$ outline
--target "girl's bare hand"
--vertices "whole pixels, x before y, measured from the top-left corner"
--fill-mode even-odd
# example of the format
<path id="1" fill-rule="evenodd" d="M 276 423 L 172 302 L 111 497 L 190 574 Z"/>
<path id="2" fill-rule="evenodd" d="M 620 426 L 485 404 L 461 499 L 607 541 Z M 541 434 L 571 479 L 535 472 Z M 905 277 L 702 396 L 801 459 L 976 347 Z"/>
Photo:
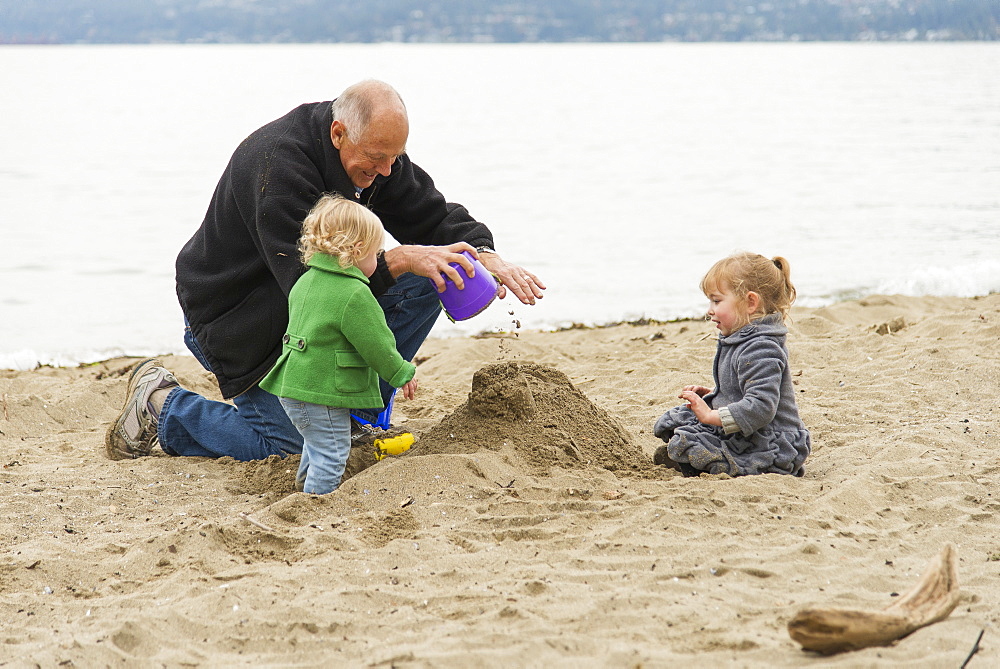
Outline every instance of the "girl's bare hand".
<path id="1" fill-rule="evenodd" d="M 689 403 L 688 405 L 697 418 L 701 423 L 710 425 L 721 426 L 721 419 L 718 412 L 710 407 L 696 390 L 685 390 L 681 392 L 680 397 Z M 704 389 L 702 386 L 697 388 Z"/>
<path id="2" fill-rule="evenodd" d="M 403 395 L 406 399 L 410 400 L 414 399 L 416 391 L 418 387 L 418 382 L 415 377 L 408 382 L 400 389 Z"/>

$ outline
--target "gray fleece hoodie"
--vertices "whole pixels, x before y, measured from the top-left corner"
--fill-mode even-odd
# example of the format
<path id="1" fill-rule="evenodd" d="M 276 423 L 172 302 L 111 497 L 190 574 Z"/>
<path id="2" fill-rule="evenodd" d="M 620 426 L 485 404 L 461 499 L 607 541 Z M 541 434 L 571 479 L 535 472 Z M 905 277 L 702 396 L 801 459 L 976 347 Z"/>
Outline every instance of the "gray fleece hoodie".
<path id="1" fill-rule="evenodd" d="M 713 473 L 727 473 L 733 476 L 766 473 L 802 475 L 804 462 L 811 449 L 810 436 L 799 416 L 792 384 L 785 341 L 787 330 L 778 314 L 772 314 L 751 323 L 728 336 L 720 336 L 713 366 L 714 390 L 704 397 L 707 404 L 719 412 L 723 425 L 722 429 L 700 423 L 687 405 L 670 409 L 655 423 L 654 433 L 666 442 L 669 456 L 674 462 L 688 463 L 696 469 Z"/>

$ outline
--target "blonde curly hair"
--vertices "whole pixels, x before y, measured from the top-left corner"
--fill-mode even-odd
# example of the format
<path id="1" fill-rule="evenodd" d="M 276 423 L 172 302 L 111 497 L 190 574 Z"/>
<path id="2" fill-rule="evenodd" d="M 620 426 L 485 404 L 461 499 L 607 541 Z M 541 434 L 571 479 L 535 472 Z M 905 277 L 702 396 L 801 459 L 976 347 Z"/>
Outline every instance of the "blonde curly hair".
<path id="1" fill-rule="evenodd" d="M 753 292 L 760 297 L 760 309 L 738 326 L 742 327 L 750 322 L 770 314 L 780 314 L 782 321 L 787 319 L 790 308 L 796 297 L 796 290 L 790 279 L 790 266 L 787 260 L 780 256 L 769 259 L 759 254 L 744 252 L 739 252 L 717 262 L 710 268 L 701 281 L 700 287 L 705 296 L 722 288 L 728 288 L 736 297 L 739 304 L 745 307 L 748 293 Z"/>
<path id="2" fill-rule="evenodd" d="M 303 263 L 307 265 L 314 254 L 321 253 L 337 257 L 341 267 L 356 265 L 359 260 L 380 249 L 384 241 L 384 232 L 381 222 L 375 214 L 363 206 L 336 194 L 323 194 L 303 221 L 299 249 Z"/>

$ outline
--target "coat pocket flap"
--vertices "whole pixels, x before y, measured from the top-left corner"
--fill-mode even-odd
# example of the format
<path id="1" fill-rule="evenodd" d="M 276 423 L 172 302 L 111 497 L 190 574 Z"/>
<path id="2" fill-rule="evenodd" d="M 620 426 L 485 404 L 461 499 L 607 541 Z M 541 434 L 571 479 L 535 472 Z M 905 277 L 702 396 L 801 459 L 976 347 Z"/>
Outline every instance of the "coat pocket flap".
<path id="1" fill-rule="evenodd" d="M 368 364 L 362 356 L 356 351 L 337 351 L 336 356 L 336 363 L 338 367 L 352 368 L 363 367 L 368 367 Z"/>

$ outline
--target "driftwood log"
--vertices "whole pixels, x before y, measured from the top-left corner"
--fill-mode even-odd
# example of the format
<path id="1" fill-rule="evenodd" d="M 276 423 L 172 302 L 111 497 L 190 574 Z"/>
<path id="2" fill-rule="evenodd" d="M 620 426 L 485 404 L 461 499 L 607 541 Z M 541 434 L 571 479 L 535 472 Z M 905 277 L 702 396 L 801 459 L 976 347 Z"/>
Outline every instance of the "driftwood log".
<path id="1" fill-rule="evenodd" d="M 957 559 L 954 547 L 948 542 L 930 563 L 917 584 L 892 605 L 881 611 L 815 608 L 799 611 L 788 624 L 789 635 L 806 650 L 829 654 L 875 646 L 886 646 L 920 628 L 946 618 L 959 603 L 959 590 L 957 574 Z"/>

